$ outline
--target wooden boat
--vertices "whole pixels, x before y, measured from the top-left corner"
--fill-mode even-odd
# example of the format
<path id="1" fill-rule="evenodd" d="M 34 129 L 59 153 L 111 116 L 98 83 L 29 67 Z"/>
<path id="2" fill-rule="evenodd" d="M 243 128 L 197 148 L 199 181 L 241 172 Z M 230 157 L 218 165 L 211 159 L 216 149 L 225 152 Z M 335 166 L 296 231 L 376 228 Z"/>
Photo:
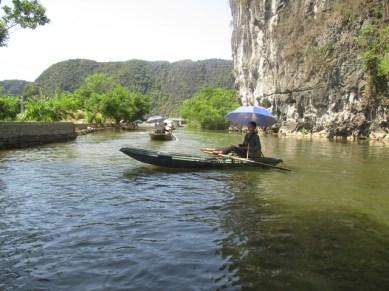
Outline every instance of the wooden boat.
<path id="1" fill-rule="evenodd" d="M 274 158 L 259 158 L 258 163 L 248 160 L 237 160 L 230 157 L 211 157 L 190 155 L 169 153 L 153 151 L 135 148 L 123 148 L 119 150 L 134 159 L 141 162 L 157 166 L 173 168 L 184 168 L 191 169 L 189 168 L 202 169 L 213 169 L 211 168 L 220 169 L 247 168 L 259 168 L 263 167 L 267 168 L 272 167 L 282 162 L 282 160 Z"/>
<path id="2" fill-rule="evenodd" d="M 150 136 L 151 140 L 162 141 L 170 141 L 174 139 L 174 135 L 171 133 L 157 133 L 153 132 L 155 133 L 150 133 Z"/>

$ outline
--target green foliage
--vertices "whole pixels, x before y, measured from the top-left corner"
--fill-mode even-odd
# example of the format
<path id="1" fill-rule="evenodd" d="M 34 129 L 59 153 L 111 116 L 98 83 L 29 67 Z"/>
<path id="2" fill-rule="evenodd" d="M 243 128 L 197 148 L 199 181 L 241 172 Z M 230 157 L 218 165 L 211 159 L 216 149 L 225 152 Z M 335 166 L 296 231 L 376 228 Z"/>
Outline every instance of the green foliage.
<path id="1" fill-rule="evenodd" d="M 112 90 L 116 84 L 113 79 L 109 76 L 104 74 L 95 74 L 87 77 L 84 82 L 79 89 L 77 89 L 74 93 L 81 102 L 86 112 L 88 122 L 100 122 L 104 121 L 103 118 L 97 118 L 101 112 L 101 106 L 106 94 Z"/>
<path id="2" fill-rule="evenodd" d="M 86 78 L 80 88 L 75 91 L 75 94 L 79 96 L 82 100 L 86 100 L 90 98 L 93 94 L 103 94 L 108 92 L 112 90 L 116 83 L 112 77 L 108 75 L 104 74 L 94 74 L 87 77 Z"/>
<path id="3" fill-rule="evenodd" d="M 232 90 L 220 88 L 206 88 L 201 90 L 192 98 L 183 102 L 181 109 L 182 116 L 187 119 L 188 119 L 191 125 L 207 129 L 226 129 L 230 123 L 224 118 L 228 112 L 233 110 L 240 105 L 237 100 L 236 92 Z"/>
<path id="4" fill-rule="evenodd" d="M 8 29 L 6 23 L 2 20 L 0 18 L 0 47 L 5 46 L 8 40 Z"/>
<path id="5" fill-rule="evenodd" d="M 5 46 L 7 42 L 9 35 L 9 30 L 15 26 L 19 26 L 22 28 L 27 28 L 34 29 L 38 26 L 47 24 L 49 20 L 45 14 L 46 12 L 44 7 L 36 0 L 12 0 L 12 6 L 5 5 L 2 9 L 3 9 L 4 15 L 0 20 L 0 47 Z"/>
<path id="6" fill-rule="evenodd" d="M 130 91 L 126 88 L 120 85 L 116 85 L 112 90 L 103 95 L 101 102 L 101 112 L 105 117 L 113 119 L 117 124 L 121 121 L 129 122 L 141 118 L 149 111 L 150 107 L 150 102 L 148 98 L 141 93 L 134 91 Z"/>
<path id="7" fill-rule="evenodd" d="M 11 120 L 15 119 L 18 113 L 19 109 L 19 102 L 17 97 L 9 96 L 0 96 L 0 120 Z"/>
<path id="8" fill-rule="evenodd" d="M 190 98 L 202 87 L 212 87 L 233 88 L 234 84 L 231 61 L 213 59 L 195 62 L 189 61 L 182 61 L 173 63 L 163 62 L 150 62 L 138 60 L 133 60 L 125 62 L 109 62 L 99 63 L 94 61 L 77 59 L 58 63 L 49 68 L 39 76 L 36 82 L 42 88 L 45 95 L 51 95 L 58 89 L 72 92 L 83 86 L 85 80 L 89 75 L 96 74 L 110 75 L 113 81 L 129 89 L 130 91 L 135 90 L 151 97 L 153 106 L 152 109 L 154 113 L 169 115 L 170 114 L 178 114 L 179 106 L 183 100 Z"/>
<path id="9" fill-rule="evenodd" d="M 30 83 L 25 86 L 22 91 L 21 94 L 23 97 L 28 98 L 37 97 L 41 95 L 41 89 L 34 83 Z"/>
<path id="10" fill-rule="evenodd" d="M 367 25 L 362 30 L 358 39 L 358 43 L 362 52 L 362 58 L 365 70 L 368 76 L 368 82 L 369 86 L 368 91 L 368 97 L 374 97 L 378 94 L 383 93 L 388 89 L 387 85 L 389 73 L 389 26 Z"/>
<path id="11" fill-rule="evenodd" d="M 24 120 L 41 121 L 48 122 L 66 120 L 74 117 L 75 112 L 82 106 L 80 100 L 70 93 L 63 93 L 61 94 L 49 99 L 45 98 L 31 99 L 26 102 L 25 107 L 25 112 L 18 116 L 20 120 Z"/>
<path id="12" fill-rule="evenodd" d="M 110 76 L 103 74 L 95 74 L 87 77 L 82 85 L 74 93 L 64 92 L 58 93 L 52 98 L 31 98 L 26 103 L 26 112 L 19 117 L 23 120 L 50 121 L 57 121 L 77 118 L 81 116 L 87 118 L 88 122 L 104 122 L 110 118 L 117 122 L 124 121 L 132 121 L 143 117 L 150 109 L 150 99 L 137 91 L 129 91 L 127 88 L 117 84 Z M 84 110 L 84 114 L 80 114 L 80 110 Z"/>

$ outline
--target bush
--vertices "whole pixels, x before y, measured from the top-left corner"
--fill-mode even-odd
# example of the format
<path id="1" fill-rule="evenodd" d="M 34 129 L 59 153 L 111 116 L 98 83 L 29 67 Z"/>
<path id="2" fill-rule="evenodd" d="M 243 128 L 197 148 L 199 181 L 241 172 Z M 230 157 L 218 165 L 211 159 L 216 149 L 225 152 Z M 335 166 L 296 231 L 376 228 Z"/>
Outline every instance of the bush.
<path id="1" fill-rule="evenodd" d="M 17 97 L 5 96 L 0 96 L 0 120 L 14 120 L 16 117 L 19 111 L 19 102 Z"/>
<path id="2" fill-rule="evenodd" d="M 203 128 L 204 129 L 227 129 L 230 123 L 225 119 L 225 115 L 239 106 L 238 99 L 234 90 L 219 88 L 206 88 L 201 90 L 193 97 L 183 102 L 181 109 L 181 113 L 183 117 L 189 120 L 190 125 Z"/>
<path id="3" fill-rule="evenodd" d="M 42 121 L 46 122 L 66 120 L 75 116 L 75 114 L 81 105 L 80 100 L 70 93 L 63 93 L 58 95 L 51 99 L 42 98 L 36 99 L 31 99 L 26 102 L 25 108 L 25 112 L 21 115 L 20 114 L 20 119 L 25 120 Z"/>
<path id="4" fill-rule="evenodd" d="M 150 99 L 144 95 L 138 92 L 134 91 L 130 91 L 126 88 L 117 84 L 112 90 L 103 95 L 100 106 L 101 112 L 105 117 L 113 119 L 117 124 L 121 121 L 129 122 L 143 117 L 150 109 Z"/>
<path id="5" fill-rule="evenodd" d="M 389 73 L 389 26 L 367 25 L 362 30 L 358 39 L 358 43 L 362 52 L 362 59 L 364 63 L 365 72 L 367 72 L 369 88 L 368 97 L 373 97 L 378 94 L 385 93 L 387 89 L 387 84 Z"/>
<path id="6" fill-rule="evenodd" d="M 63 92 L 57 94 L 51 98 L 32 98 L 27 101 L 25 106 L 26 110 L 17 117 L 21 120 L 26 120 L 43 121 L 47 122 L 64 120 L 85 118 L 90 122 L 96 122 L 100 123 L 105 122 L 109 117 L 118 123 L 122 120 L 127 121 L 131 121 L 142 118 L 144 114 L 148 113 L 150 109 L 150 99 L 146 96 L 138 92 L 130 91 L 126 88 L 115 83 L 110 76 L 98 74 L 86 78 L 85 83 L 77 90 L 73 93 Z"/>

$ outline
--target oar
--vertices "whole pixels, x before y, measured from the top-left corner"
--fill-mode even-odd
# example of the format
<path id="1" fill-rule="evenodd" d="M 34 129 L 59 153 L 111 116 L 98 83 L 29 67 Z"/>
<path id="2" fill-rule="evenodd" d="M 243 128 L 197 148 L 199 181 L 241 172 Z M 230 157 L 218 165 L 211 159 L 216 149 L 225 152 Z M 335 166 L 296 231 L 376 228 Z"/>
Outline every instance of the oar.
<path id="1" fill-rule="evenodd" d="M 242 161 L 259 164 L 260 165 L 269 167 L 285 171 L 290 171 L 292 170 L 287 168 L 276 166 L 275 166 L 268 164 L 252 160 L 243 158 L 235 157 L 236 156 L 227 155 L 216 153 L 209 151 L 208 151 L 204 149 L 200 149 L 204 152 L 210 154 L 216 155 L 222 157 L 226 157 L 237 160 Z"/>
<path id="2" fill-rule="evenodd" d="M 206 152 L 211 152 L 215 151 L 215 148 L 200 148 L 201 151 Z"/>
<path id="3" fill-rule="evenodd" d="M 173 132 L 171 132 L 172 136 L 177 140 L 175 141 L 179 141 L 178 137 L 176 135 L 175 136 Z"/>

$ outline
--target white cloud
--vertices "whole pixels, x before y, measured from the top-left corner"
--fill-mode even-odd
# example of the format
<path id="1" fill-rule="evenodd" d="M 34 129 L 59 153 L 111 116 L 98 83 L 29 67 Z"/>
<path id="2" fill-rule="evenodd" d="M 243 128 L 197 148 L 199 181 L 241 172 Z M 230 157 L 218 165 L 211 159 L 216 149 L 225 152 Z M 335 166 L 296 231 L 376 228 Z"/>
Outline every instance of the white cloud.
<path id="1" fill-rule="evenodd" d="M 0 79 L 19 79 L 34 80 L 45 69 L 53 63 L 72 58 L 84 58 L 102 61 L 122 61 L 131 59 L 160 60 L 176 61 L 182 59 L 231 58 L 231 50 L 230 46 L 231 30 L 229 25 L 231 16 L 227 0 L 81 0 L 41 0 L 42 4 L 46 7 L 51 23 L 34 31 L 28 30 L 18 30 L 12 34 L 8 46 L 0 49 Z"/>

